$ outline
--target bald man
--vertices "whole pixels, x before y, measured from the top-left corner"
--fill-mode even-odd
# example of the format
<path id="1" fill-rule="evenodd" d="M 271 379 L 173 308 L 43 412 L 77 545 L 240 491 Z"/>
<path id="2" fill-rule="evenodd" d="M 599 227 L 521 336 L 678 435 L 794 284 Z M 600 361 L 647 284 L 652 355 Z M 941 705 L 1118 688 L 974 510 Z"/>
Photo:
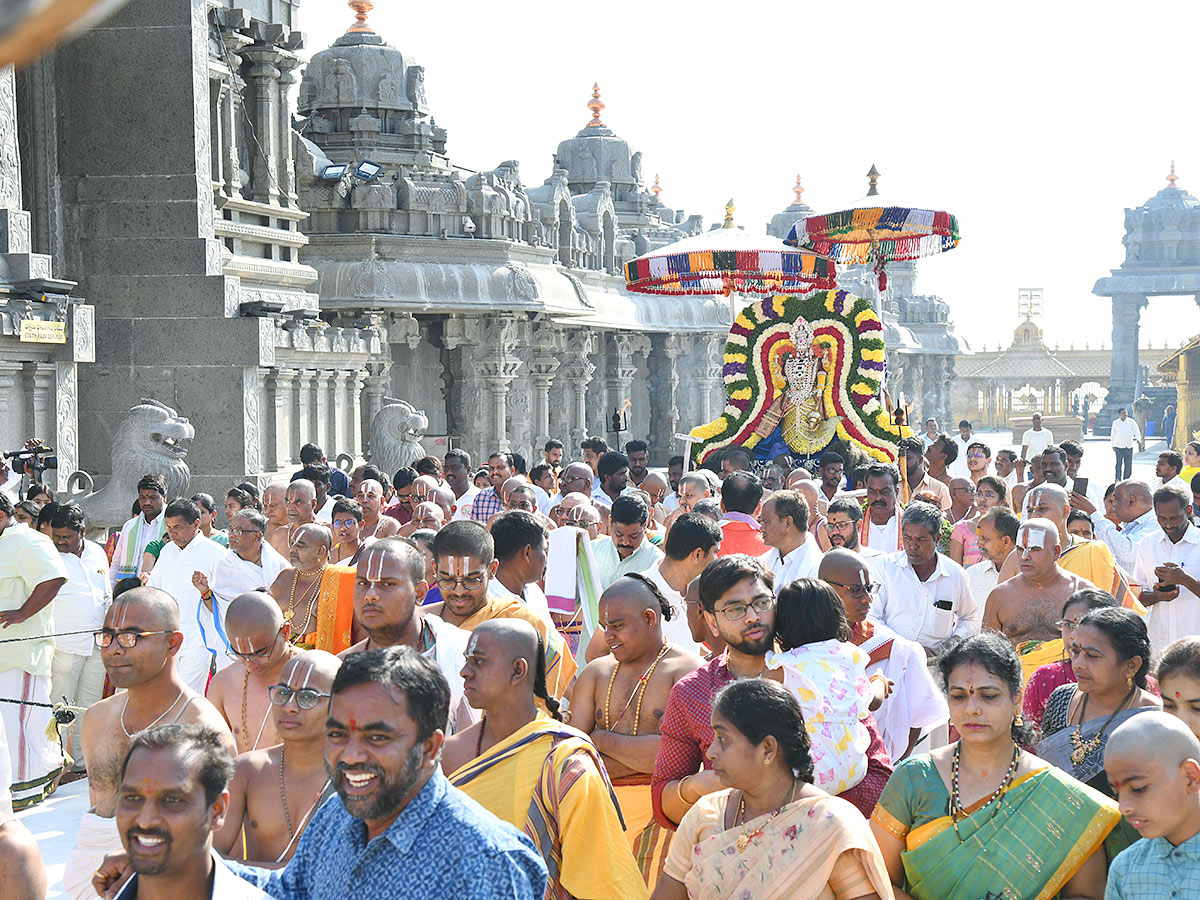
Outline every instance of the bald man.
<path id="1" fill-rule="evenodd" d="M 267 520 L 266 540 L 278 553 L 286 558 L 290 539 L 286 506 L 286 485 L 280 481 L 269 485 L 262 491 L 263 513 Z"/>
<path id="2" fill-rule="evenodd" d="M 843 603 L 848 624 L 852 627 L 851 641 L 869 655 L 867 675 L 879 673 L 893 683 L 894 689 L 873 714 L 882 738 L 894 762 L 907 757 L 924 734 L 948 721 L 948 708 L 943 693 L 930 674 L 924 650 L 919 644 L 900 635 L 882 623 L 868 618 L 874 589 L 868 562 L 861 554 L 845 548 L 833 548 L 822 557 L 817 576 L 833 588 Z"/>
<path id="3" fill-rule="evenodd" d="M 280 573 L 270 587 L 270 592 L 280 607 L 284 621 L 292 627 L 290 640 L 306 649 L 315 648 L 339 653 L 351 644 L 353 624 L 353 567 L 329 565 L 332 548 L 332 534 L 326 526 L 316 523 L 307 523 L 296 526 L 289 551 L 290 566 Z M 306 483 L 298 480 L 294 485 Z"/>
<path id="4" fill-rule="evenodd" d="M 1131 717 L 1114 730 L 1108 740 L 1104 755 L 1105 769 L 1122 814 L 1143 838 L 1116 856 L 1109 869 L 1105 900 L 1158 900 L 1169 897 L 1192 898 L 1200 896 L 1200 776 L 1200 742 L 1184 722 L 1169 714 L 1154 710 Z"/>
<path id="5" fill-rule="evenodd" d="M 68 857 L 63 882 L 63 891 L 76 900 L 95 900 L 90 878 L 106 853 L 122 849 L 114 818 L 122 762 L 129 749 L 131 736 L 144 728 L 176 722 L 204 725 L 220 733 L 230 753 L 236 752 L 232 733 L 215 707 L 183 682 L 176 669 L 176 658 L 184 638 L 179 625 L 179 608 L 169 594 L 156 588 L 140 587 L 121 594 L 108 610 L 98 641 L 107 675 L 119 692 L 91 706 L 83 717 L 81 740 L 88 764 L 90 811 L 83 816 L 74 849 Z"/>
<path id="6" fill-rule="evenodd" d="M 284 486 L 284 507 L 287 520 L 286 538 L 279 532 L 272 533 L 270 543 L 284 556 L 288 556 L 291 544 L 299 527 L 314 522 L 317 508 L 316 488 L 312 482 L 306 479 L 299 479 Z"/>
<path id="7" fill-rule="evenodd" d="M 318 806 L 331 792 L 324 756 L 325 727 L 332 684 L 341 660 L 323 650 L 308 650 L 289 658 L 269 688 L 270 716 L 278 744 L 242 754 L 235 761 L 235 772 L 228 786 L 229 804 L 224 825 L 214 838 L 214 848 L 226 856 L 268 868 L 279 868 L 291 858 L 305 826 Z"/>
<path id="8" fill-rule="evenodd" d="M 268 592 L 255 591 L 238 595 L 230 605 L 226 615 L 226 634 L 230 642 L 228 654 L 235 663 L 220 670 L 212 679 L 205 697 L 216 707 L 230 727 L 239 753 L 272 746 L 278 742 L 269 711 L 268 688 L 277 682 L 284 666 L 298 651 L 290 642 L 290 627 L 284 620 L 279 605 Z"/>
<path id="9" fill-rule="evenodd" d="M 673 615 L 672 606 L 652 582 L 639 576 L 626 575 L 617 579 L 599 598 L 599 633 L 603 634 L 608 652 L 587 664 L 576 679 L 568 722 L 591 736 L 614 783 L 624 818 L 629 845 L 648 888 L 652 890 L 665 864 L 671 834 L 654 820 L 649 780 L 660 745 L 659 724 L 670 693 L 676 681 L 704 664 L 699 656 L 668 643 L 663 634 L 663 620 Z"/>
<path id="10" fill-rule="evenodd" d="M 474 627 L 462 672 L 465 696 L 470 704 L 484 713 L 482 721 L 445 741 L 441 764 L 454 784 L 495 815 L 523 830 L 541 851 L 552 873 L 547 896 L 568 896 L 600 900 L 645 900 L 649 892 L 636 866 L 623 832 L 617 801 L 597 749 L 585 734 L 558 721 L 558 703 L 546 693 L 545 654 L 537 631 L 528 623 L 517 619 L 492 619 Z M 540 714 L 538 700 L 552 715 Z"/>
<path id="11" fill-rule="evenodd" d="M 384 500 L 384 489 L 379 481 L 372 479 L 365 479 L 360 483 L 354 499 L 362 506 L 363 517 L 360 529 L 360 535 L 362 539 L 387 537 L 396 534 L 401 527 L 393 517 L 382 515 Z"/>
<path id="12" fill-rule="evenodd" d="M 986 601 L 982 626 L 1003 633 L 1018 651 L 1026 680 L 1038 666 L 1064 658 L 1061 631 L 1057 623 L 1067 599 L 1079 589 L 1095 587 L 1092 583 L 1059 567 L 1058 562 L 1062 546 L 1057 526 L 1050 519 L 1034 518 L 1022 524 L 1018 530 L 1015 553 L 1019 560 L 1019 574 L 993 588 Z"/>

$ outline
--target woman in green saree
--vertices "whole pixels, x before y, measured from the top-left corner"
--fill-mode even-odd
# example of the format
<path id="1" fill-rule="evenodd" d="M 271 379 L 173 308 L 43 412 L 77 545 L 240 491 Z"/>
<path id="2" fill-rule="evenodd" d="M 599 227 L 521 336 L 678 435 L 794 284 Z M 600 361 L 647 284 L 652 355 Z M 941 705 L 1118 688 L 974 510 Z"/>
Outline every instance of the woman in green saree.
<path id="1" fill-rule="evenodd" d="M 947 691 L 951 720 L 961 736 L 959 742 L 898 763 L 871 819 L 897 898 L 919 900 L 1046 900 L 1056 897 L 1100 900 L 1104 895 L 1106 868 L 1103 841 L 1121 817 L 1114 802 L 1020 748 L 1028 738 L 1020 716 L 1021 665 L 1011 646 L 1000 634 L 979 634 L 945 648 L 937 662 Z"/>

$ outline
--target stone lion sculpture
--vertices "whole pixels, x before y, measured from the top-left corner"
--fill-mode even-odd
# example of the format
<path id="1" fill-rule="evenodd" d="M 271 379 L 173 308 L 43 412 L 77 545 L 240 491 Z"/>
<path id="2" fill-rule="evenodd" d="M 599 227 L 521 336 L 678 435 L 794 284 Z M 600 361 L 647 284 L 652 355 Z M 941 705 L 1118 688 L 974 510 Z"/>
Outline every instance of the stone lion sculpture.
<path id="1" fill-rule="evenodd" d="M 382 409 L 372 418 L 369 437 L 370 461 L 390 476 L 400 469 L 411 465 L 426 454 L 420 442 L 428 427 L 428 417 L 406 401 L 393 398 L 384 398 Z"/>
<path id="2" fill-rule="evenodd" d="M 132 505 L 137 498 L 137 482 L 146 474 L 161 474 L 167 482 L 167 499 L 186 496 L 190 480 L 190 470 L 185 460 L 195 434 L 194 427 L 173 409 L 155 400 L 143 399 L 139 405 L 133 407 L 115 431 L 111 451 L 111 479 L 98 491 L 93 491 L 94 481 L 88 472 L 78 471 L 69 476 L 66 500 L 77 502 L 84 509 L 90 529 L 117 528 L 130 518 Z"/>

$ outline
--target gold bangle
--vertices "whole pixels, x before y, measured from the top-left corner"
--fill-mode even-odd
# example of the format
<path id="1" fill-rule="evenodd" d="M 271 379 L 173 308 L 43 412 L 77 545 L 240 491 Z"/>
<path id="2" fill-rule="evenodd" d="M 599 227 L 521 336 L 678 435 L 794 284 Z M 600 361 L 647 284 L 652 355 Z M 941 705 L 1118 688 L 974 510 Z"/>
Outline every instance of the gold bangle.
<path id="1" fill-rule="evenodd" d="M 684 797 L 682 792 L 683 784 L 689 776 L 685 776 L 677 782 L 676 792 L 681 805 L 688 806 L 692 805 Z"/>

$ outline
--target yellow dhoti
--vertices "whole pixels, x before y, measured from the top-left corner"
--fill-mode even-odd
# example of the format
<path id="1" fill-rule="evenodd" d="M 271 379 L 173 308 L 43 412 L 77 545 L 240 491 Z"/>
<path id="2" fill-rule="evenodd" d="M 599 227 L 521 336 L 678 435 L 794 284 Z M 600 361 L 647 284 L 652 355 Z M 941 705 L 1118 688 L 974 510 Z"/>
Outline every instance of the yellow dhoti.
<path id="1" fill-rule="evenodd" d="M 625 834 L 639 871 L 648 888 L 652 892 L 663 869 L 670 847 L 672 833 L 657 823 L 654 817 L 651 794 L 651 780 L 649 775 L 635 775 L 613 780 L 613 787 L 620 805 L 625 824 Z"/>
<path id="2" fill-rule="evenodd" d="M 1016 649 L 1022 668 L 1022 682 L 1027 682 L 1034 671 L 1042 665 L 1060 661 L 1064 658 L 1064 646 L 1061 637 L 1045 641 L 1025 641 L 1018 645 Z"/>

